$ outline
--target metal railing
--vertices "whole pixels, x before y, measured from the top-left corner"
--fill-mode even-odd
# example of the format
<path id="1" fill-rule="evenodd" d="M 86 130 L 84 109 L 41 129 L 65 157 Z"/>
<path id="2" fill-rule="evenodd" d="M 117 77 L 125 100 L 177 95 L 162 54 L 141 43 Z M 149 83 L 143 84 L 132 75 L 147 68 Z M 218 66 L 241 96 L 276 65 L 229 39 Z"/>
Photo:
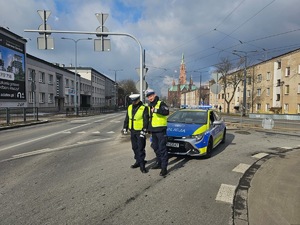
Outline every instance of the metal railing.
<path id="1" fill-rule="evenodd" d="M 45 118 L 58 116 L 65 117 L 89 116 L 93 115 L 97 115 L 105 113 L 111 113 L 120 110 L 120 109 L 113 106 L 103 106 L 101 107 L 82 107 L 78 108 L 76 116 L 76 111 L 74 107 L 66 107 L 60 110 L 56 107 L 27 107 L 19 108 L 21 107 L 13 108 L 0 108 L 0 126 L 8 126 L 13 124 L 24 123 L 30 123 L 41 120 Z"/>

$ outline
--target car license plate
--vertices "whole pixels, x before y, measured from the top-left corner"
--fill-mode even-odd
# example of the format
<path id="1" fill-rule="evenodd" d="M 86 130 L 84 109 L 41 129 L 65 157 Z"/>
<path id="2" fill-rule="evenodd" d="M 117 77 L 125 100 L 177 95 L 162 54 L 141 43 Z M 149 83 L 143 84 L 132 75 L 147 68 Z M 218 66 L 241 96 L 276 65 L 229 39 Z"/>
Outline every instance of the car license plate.
<path id="1" fill-rule="evenodd" d="M 179 148 L 179 143 L 167 142 L 166 146 L 170 147 L 174 147 Z"/>

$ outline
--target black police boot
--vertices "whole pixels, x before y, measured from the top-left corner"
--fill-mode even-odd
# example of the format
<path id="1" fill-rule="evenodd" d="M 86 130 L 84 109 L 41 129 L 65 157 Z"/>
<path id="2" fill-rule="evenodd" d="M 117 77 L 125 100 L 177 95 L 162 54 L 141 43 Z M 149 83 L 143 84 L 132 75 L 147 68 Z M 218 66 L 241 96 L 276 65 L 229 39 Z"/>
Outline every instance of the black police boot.
<path id="1" fill-rule="evenodd" d="M 152 169 L 161 169 L 161 165 L 160 164 L 156 162 L 154 166 L 153 165 Z"/>
<path id="2" fill-rule="evenodd" d="M 167 168 L 162 168 L 159 175 L 162 176 L 166 176 L 168 172 L 167 173 Z"/>
<path id="3" fill-rule="evenodd" d="M 141 164 L 140 167 L 141 172 L 143 173 L 147 173 L 147 171 L 145 167 L 145 164 Z"/>
<path id="4" fill-rule="evenodd" d="M 137 162 L 136 162 L 132 165 L 131 166 L 132 169 L 137 168 L 139 167 L 139 163 Z"/>

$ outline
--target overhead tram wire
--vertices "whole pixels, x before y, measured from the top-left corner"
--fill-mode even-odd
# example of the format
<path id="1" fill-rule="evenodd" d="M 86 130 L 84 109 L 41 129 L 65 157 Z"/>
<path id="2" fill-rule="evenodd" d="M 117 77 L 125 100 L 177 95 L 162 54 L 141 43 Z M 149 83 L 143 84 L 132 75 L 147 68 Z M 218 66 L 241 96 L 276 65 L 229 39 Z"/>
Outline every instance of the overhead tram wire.
<path id="1" fill-rule="evenodd" d="M 246 20 L 229 34 L 230 35 L 232 34 L 243 26 L 248 22 L 254 18 L 255 17 L 267 7 L 272 4 L 272 3 L 276 1 L 277 0 L 272 0 L 271 2 L 266 5 L 256 13 L 252 16 Z M 226 37 L 224 38 L 218 42 L 217 43 L 215 46 L 222 42 L 222 41 L 226 39 Z"/>

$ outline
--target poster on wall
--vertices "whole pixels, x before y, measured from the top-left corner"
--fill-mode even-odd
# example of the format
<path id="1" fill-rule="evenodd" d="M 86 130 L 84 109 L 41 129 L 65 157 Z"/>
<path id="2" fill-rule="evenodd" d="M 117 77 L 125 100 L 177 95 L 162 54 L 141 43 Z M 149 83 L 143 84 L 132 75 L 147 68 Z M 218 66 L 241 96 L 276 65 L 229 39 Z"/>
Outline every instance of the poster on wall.
<path id="1" fill-rule="evenodd" d="M 0 99 L 21 100 L 26 100 L 25 83 L 25 45 L 0 33 Z"/>

